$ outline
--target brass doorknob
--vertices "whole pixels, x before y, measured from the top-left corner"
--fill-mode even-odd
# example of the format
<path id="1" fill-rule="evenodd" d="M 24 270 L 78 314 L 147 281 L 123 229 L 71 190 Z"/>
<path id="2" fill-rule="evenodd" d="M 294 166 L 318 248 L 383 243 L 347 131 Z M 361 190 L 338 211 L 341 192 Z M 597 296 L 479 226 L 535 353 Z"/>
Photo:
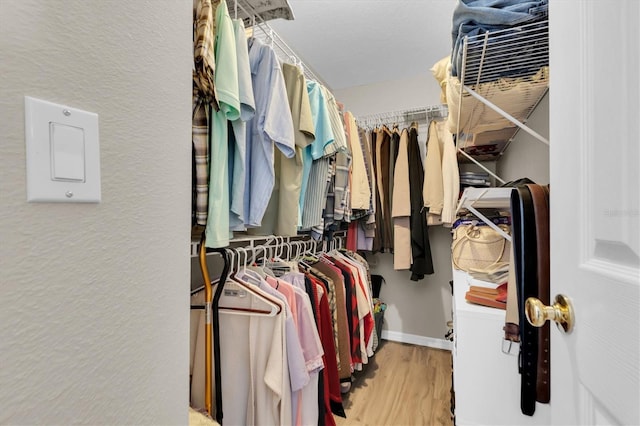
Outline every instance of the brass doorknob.
<path id="1" fill-rule="evenodd" d="M 525 303 L 525 312 L 528 322 L 535 327 L 542 327 L 548 319 L 550 321 L 555 321 L 559 329 L 566 333 L 571 332 L 574 324 L 574 314 L 572 304 L 567 296 L 560 294 L 555 297 L 553 306 L 546 306 L 538 299 L 534 297 L 528 298 Z"/>

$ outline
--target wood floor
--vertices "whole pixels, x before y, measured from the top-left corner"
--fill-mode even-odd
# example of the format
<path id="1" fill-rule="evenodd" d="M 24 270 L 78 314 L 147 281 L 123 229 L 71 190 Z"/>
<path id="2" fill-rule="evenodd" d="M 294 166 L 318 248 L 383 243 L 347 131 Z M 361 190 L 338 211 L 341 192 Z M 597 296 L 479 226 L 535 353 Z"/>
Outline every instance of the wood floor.
<path id="1" fill-rule="evenodd" d="M 346 419 L 335 416 L 337 426 L 376 426 L 391 425 L 395 426 L 414 425 L 453 425 L 450 413 L 451 355 L 449 351 L 388 341 L 383 341 L 378 351 L 362 373 L 354 381 L 350 392 L 343 395 L 343 403 L 347 415 Z"/>

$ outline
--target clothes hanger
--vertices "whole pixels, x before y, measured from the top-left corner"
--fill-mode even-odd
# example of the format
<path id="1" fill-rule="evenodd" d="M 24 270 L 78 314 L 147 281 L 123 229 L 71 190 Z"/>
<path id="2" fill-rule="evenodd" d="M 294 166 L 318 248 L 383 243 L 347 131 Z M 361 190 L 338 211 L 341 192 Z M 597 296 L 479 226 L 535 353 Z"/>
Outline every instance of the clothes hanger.
<path id="1" fill-rule="evenodd" d="M 392 136 L 392 132 L 389 129 L 386 124 L 382 124 L 382 129 L 387 135 Z"/>
<path id="2" fill-rule="evenodd" d="M 266 295 L 255 286 L 247 283 L 237 277 L 237 273 L 240 269 L 241 257 L 239 251 L 242 250 L 245 254 L 245 262 L 248 254 L 244 248 L 236 248 L 238 261 L 236 273 L 232 274 L 226 282 L 218 309 L 221 312 L 229 314 L 242 315 L 267 316 L 275 316 L 281 312 L 281 305 Z M 262 306 L 259 308 L 254 308 L 246 306 L 248 304 L 247 295 L 250 295 L 254 301 L 259 301 Z M 243 272 L 251 272 L 247 270 Z"/>
<path id="3" fill-rule="evenodd" d="M 307 244 L 308 242 L 309 247 L 305 252 L 303 256 L 303 259 L 309 260 L 315 262 L 319 260 L 317 256 L 316 257 L 317 246 L 317 242 L 314 240 L 310 240 L 305 242 Z"/>
<path id="4" fill-rule="evenodd" d="M 285 260 L 281 258 L 284 253 L 285 238 L 281 236 L 276 236 L 276 244 L 274 248 L 274 252 L 272 256 L 270 254 L 270 260 L 264 265 L 275 273 L 279 272 L 283 274 L 291 271 L 291 265 Z"/>

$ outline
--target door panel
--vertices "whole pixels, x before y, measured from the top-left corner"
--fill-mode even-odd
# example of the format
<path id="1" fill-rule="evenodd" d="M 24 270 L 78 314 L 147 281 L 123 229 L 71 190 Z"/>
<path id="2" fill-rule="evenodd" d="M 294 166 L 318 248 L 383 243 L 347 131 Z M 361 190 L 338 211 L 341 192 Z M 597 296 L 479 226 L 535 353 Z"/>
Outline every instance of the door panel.
<path id="1" fill-rule="evenodd" d="M 640 176 L 639 126 L 640 120 L 640 91 L 639 78 L 640 38 L 637 27 L 640 17 L 640 1 L 583 0 L 578 2 L 555 1 L 550 3 L 550 122 L 551 232 L 551 294 L 564 293 L 572 299 L 575 312 L 575 329 L 570 335 L 552 332 L 552 420 L 554 424 L 640 424 L 640 340 L 638 330 L 640 319 L 640 218 L 639 210 Z"/>

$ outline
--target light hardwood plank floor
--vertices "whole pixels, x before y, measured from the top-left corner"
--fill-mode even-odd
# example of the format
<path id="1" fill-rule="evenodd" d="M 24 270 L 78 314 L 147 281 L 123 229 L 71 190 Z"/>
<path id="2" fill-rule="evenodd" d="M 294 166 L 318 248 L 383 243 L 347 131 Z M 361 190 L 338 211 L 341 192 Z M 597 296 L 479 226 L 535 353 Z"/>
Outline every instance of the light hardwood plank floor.
<path id="1" fill-rule="evenodd" d="M 453 425 L 450 415 L 451 355 L 449 351 L 388 341 L 383 340 L 375 355 L 363 372 L 357 375 L 349 393 L 343 395 L 343 403 L 347 415 L 346 419 L 335 416 L 337 426 L 373 426 L 438 425 Z"/>

